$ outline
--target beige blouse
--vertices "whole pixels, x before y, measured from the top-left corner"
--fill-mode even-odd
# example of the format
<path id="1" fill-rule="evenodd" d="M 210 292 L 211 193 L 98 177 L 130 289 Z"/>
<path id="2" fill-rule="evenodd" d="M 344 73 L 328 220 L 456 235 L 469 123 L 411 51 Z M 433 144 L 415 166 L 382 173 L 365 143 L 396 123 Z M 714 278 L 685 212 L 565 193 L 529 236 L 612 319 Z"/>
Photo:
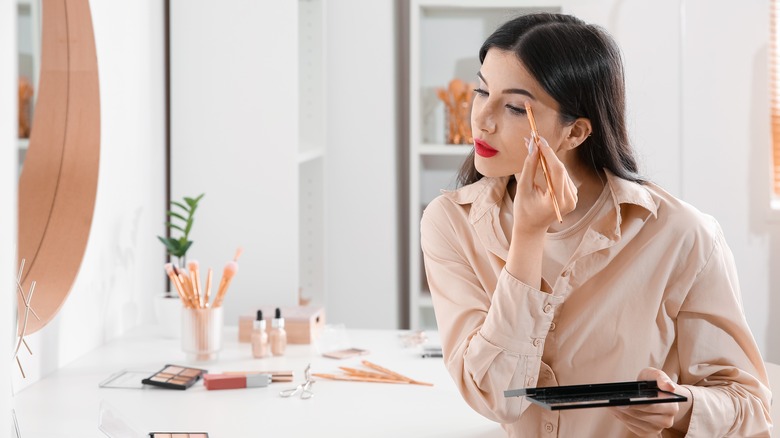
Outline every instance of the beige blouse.
<path id="1" fill-rule="evenodd" d="M 501 423 L 510 436 L 539 437 L 626 437 L 634 435 L 604 408 L 547 411 L 521 397 L 505 398 L 503 392 L 508 389 L 635 380 L 640 370 L 649 367 L 661 368 L 675 381 L 688 387 L 694 395 L 688 436 L 709 438 L 724 436 L 770 436 L 770 395 L 764 363 L 744 317 L 735 264 L 718 222 L 652 184 L 641 185 L 607 174 L 610 198 L 584 231 L 579 245 L 555 278 L 542 279 L 542 291 L 518 281 L 504 269 L 510 243 L 501 223 L 501 216 L 511 215 L 511 203 L 503 202 L 509 178 L 484 178 L 457 191 L 445 192 L 426 207 L 421 223 L 421 243 L 446 365 L 467 403 L 483 416 Z"/>

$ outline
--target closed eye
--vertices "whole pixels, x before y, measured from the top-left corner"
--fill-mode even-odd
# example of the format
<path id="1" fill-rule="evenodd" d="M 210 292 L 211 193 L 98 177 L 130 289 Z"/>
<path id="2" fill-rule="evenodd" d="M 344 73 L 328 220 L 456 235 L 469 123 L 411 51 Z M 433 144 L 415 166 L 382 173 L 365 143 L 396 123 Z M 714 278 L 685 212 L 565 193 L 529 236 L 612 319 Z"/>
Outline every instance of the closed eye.
<path id="1" fill-rule="evenodd" d="M 524 115 L 526 114 L 526 110 L 523 108 L 519 108 L 512 105 L 507 104 L 506 107 L 508 109 L 513 113 L 517 115 Z"/>

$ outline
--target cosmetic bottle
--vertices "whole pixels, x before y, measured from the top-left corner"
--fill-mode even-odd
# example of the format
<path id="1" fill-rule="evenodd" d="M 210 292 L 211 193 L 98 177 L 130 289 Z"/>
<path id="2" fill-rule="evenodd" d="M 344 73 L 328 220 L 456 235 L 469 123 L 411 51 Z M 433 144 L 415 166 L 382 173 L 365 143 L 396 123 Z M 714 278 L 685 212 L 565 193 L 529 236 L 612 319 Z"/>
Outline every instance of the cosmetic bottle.
<path id="1" fill-rule="evenodd" d="M 284 354 L 287 343 L 287 336 L 284 327 L 284 319 L 282 318 L 280 308 L 275 308 L 275 316 L 272 322 L 272 328 L 270 334 L 270 341 L 271 351 L 274 356 L 280 356 Z"/>
<path id="2" fill-rule="evenodd" d="M 266 322 L 263 318 L 262 311 L 258 309 L 255 322 L 253 320 L 253 328 L 251 336 L 252 353 L 254 358 L 261 358 L 268 355 L 268 335 L 266 331 Z"/>

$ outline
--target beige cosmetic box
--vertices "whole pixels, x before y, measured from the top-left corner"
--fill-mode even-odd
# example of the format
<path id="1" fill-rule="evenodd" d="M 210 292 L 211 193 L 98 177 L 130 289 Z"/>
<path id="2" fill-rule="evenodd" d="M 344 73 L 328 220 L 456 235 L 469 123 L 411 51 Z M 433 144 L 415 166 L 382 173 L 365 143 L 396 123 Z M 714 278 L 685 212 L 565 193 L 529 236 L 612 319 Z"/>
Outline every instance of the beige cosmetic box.
<path id="1" fill-rule="evenodd" d="M 311 306 L 297 306 L 293 307 L 280 307 L 282 317 L 285 321 L 285 330 L 287 334 L 287 340 L 288 344 L 311 344 L 321 332 L 325 325 L 325 315 L 324 308 Z M 251 342 L 251 333 L 256 314 L 250 315 L 243 315 L 239 317 L 239 342 L 243 342 L 247 343 Z M 258 309 L 263 311 L 263 318 L 266 322 L 266 331 L 270 333 L 275 310 L 275 307 L 263 306 Z"/>

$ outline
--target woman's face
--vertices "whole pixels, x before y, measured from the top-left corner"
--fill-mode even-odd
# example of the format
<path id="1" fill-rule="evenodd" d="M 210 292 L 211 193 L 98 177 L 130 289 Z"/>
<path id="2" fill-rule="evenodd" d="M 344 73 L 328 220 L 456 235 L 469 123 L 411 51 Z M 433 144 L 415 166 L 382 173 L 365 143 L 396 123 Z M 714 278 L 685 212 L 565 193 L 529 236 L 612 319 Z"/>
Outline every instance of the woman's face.
<path id="1" fill-rule="evenodd" d="M 487 53 L 478 75 L 479 85 L 474 98 L 471 115 L 472 132 L 475 142 L 475 167 L 483 175 L 490 177 L 506 176 L 519 173 L 528 152 L 524 138 L 531 139 L 531 130 L 525 109 L 526 101 L 531 105 L 539 134 L 546 139 L 551 148 L 556 152 L 561 150 L 561 144 L 566 135 L 565 128 L 559 121 L 558 106 L 557 102 L 543 90 L 539 83 L 534 79 L 514 53 L 492 48 Z"/>

